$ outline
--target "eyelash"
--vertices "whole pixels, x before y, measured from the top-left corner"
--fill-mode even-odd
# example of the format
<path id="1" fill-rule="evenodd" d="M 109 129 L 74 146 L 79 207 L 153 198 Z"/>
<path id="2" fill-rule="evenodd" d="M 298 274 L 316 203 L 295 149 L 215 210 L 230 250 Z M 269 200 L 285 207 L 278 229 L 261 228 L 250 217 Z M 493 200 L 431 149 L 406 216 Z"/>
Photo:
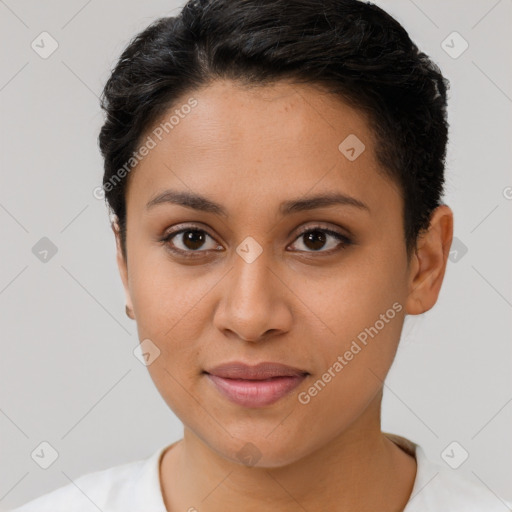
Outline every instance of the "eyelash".
<path id="1" fill-rule="evenodd" d="M 353 243 L 348 237 L 338 232 L 331 229 L 319 226 L 315 226 L 311 227 L 307 227 L 298 234 L 294 241 L 294 242 L 304 235 L 313 232 L 321 232 L 334 237 L 340 242 L 337 247 L 328 251 L 297 251 L 300 252 L 304 252 L 308 254 L 313 254 L 317 253 L 327 255 L 331 254 L 349 246 Z M 180 256 L 187 258 L 194 258 L 201 257 L 201 253 L 207 252 L 203 250 L 191 251 L 192 250 L 185 251 L 172 247 L 169 243 L 172 239 L 180 234 L 188 231 L 201 232 L 214 239 L 207 231 L 196 226 L 190 226 L 188 227 L 182 228 L 166 234 L 166 235 L 158 241 L 166 246 L 169 251 Z"/>

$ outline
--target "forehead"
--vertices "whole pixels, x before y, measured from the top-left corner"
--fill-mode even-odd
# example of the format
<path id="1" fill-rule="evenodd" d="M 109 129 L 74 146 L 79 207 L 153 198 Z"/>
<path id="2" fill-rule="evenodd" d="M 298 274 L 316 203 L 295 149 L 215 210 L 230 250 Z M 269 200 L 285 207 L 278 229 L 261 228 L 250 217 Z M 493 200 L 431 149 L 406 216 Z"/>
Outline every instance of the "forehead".
<path id="1" fill-rule="evenodd" d="M 177 188 L 216 198 L 217 202 L 235 205 L 281 203 L 285 198 L 334 190 L 357 197 L 366 203 L 379 203 L 397 192 L 395 185 L 381 175 L 374 153 L 374 136 L 363 114 L 340 100 L 316 87 L 280 82 L 265 86 L 249 87 L 229 81 L 218 81 L 184 95 L 144 135 L 142 142 L 152 139 L 154 146 L 138 165 L 130 178 L 127 201 L 142 209 L 149 199 L 166 188 Z"/>

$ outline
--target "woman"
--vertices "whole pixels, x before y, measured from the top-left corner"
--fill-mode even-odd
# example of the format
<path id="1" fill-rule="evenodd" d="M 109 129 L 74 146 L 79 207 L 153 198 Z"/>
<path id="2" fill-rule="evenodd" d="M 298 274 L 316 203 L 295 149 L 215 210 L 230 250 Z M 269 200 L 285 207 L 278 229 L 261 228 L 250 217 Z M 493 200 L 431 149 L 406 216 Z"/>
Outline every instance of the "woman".
<path id="1" fill-rule="evenodd" d="M 156 451 L 150 458 L 89 474 L 17 510 L 181 511 L 369 511 L 390 512 L 461 511 L 502 512 L 504 504 L 486 489 L 427 459 L 421 446 L 408 439 L 380 431 L 380 412 L 384 381 L 394 359 L 406 314 L 419 315 L 434 307 L 442 284 L 453 233 L 453 212 L 442 200 L 448 125 L 446 117 L 447 80 L 394 19 L 374 5 L 353 0 L 193 0 L 176 17 L 157 20 L 128 45 L 105 87 L 102 105 L 107 116 L 98 141 L 105 161 L 103 188 L 112 214 L 119 270 L 126 295 L 126 313 L 136 321 L 143 359 L 162 397 L 184 425 L 184 439 Z"/>

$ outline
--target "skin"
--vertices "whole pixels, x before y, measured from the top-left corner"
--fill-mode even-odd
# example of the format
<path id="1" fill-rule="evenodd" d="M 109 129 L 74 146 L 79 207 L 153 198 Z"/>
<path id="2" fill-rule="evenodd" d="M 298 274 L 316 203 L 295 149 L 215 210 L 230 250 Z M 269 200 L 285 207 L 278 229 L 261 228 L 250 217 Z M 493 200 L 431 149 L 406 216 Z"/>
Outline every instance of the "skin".
<path id="1" fill-rule="evenodd" d="M 127 262 L 123 256 L 116 223 L 117 259 L 128 305 L 133 312 L 140 340 L 150 338 L 162 353 L 147 367 L 157 389 L 184 426 L 184 438 L 165 452 L 159 469 L 163 496 L 168 510 L 239 511 L 241 502 L 245 512 L 271 509 L 281 511 L 398 511 L 404 508 L 410 496 L 416 473 L 416 461 L 383 435 L 379 424 L 383 382 L 393 362 L 406 313 L 416 315 L 429 310 L 436 302 L 442 284 L 453 233 L 453 213 L 446 204 L 433 211 L 429 230 L 419 237 L 415 253 L 407 261 L 402 218 L 402 200 L 397 186 L 379 171 L 372 132 L 363 114 L 316 87 L 281 82 L 252 89 L 220 79 L 185 96 L 172 107 L 177 109 L 192 96 L 199 102 L 151 151 L 131 173 L 127 191 Z M 274 404 L 261 408 L 246 408 L 230 402 L 219 393 L 201 371 L 224 362 L 239 360 L 252 364 L 263 361 L 280 362 L 311 373 L 300 386 Z M 297 393 L 308 390 L 366 328 L 371 326 L 397 302 L 403 307 L 353 359 L 306 405 L 299 403 Z M 282 201 L 333 191 L 348 194 L 367 204 L 369 211 L 342 204 L 281 216 L 278 209 Z M 145 204 L 158 193 L 170 188 L 202 194 L 225 207 L 228 218 L 169 203 L 146 209 Z M 203 244 L 190 245 L 181 234 L 166 243 L 199 255 L 188 260 L 173 254 L 158 239 L 182 223 L 206 231 Z M 299 234 L 299 228 L 321 226 L 352 236 L 353 244 L 343 247 L 330 235 L 316 246 Z M 365 143 L 365 150 L 352 162 L 337 147 L 351 133 Z M 235 250 L 250 235 L 263 249 L 258 258 L 249 264 Z M 250 441 L 261 455 L 245 466 L 236 454 Z"/>

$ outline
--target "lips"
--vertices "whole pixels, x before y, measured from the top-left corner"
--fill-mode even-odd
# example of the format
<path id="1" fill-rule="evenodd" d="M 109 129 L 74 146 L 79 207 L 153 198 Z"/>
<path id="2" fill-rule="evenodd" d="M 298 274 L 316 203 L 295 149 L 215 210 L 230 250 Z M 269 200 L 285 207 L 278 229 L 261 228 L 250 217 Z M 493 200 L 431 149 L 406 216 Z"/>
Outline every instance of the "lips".
<path id="1" fill-rule="evenodd" d="M 230 362 L 212 368 L 204 372 L 210 381 L 221 394 L 232 402 L 245 407 L 261 407 L 273 404 L 296 388 L 306 377 L 309 373 L 301 369 L 277 363 L 265 362 L 252 366 L 239 362 Z"/>
<path id="2" fill-rule="evenodd" d="M 304 370 L 277 363 L 268 362 L 264 362 L 251 366 L 241 362 L 232 362 L 219 365 L 205 372 L 209 374 L 224 378 L 233 379 L 256 380 L 262 380 L 277 377 L 291 377 L 304 375 L 308 373 Z"/>

